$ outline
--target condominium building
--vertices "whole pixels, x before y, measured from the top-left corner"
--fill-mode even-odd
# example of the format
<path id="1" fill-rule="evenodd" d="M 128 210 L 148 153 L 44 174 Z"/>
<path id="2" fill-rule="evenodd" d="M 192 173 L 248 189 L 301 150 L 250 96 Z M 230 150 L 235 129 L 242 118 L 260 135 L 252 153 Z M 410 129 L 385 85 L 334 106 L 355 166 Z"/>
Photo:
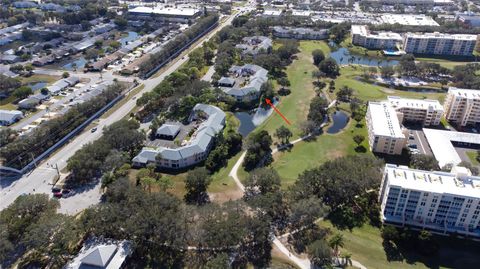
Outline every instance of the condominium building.
<path id="1" fill-rule="evenodd" d="M 383 222 L 420 229 L 427 229 L 438 234 L 458 234 L 475 237 L 480 237 L 480 177 L 472 176 L 468 169 L 456 166 L 452 168 L 451 172 L 443 172 L 416 170 L 403 166 L 398 166 L 391 164 L 386 164 L 380 191 L 379 201 L 381 205 L 381 215 Z"/>
<path id="2" fill-rule="evenodd" d="M 459 34 L 448 34 L 435 32 L 433 33 L 422 33 L 424 34 L 407 33 L 404 38 L 404 48 L 405 52 L 410 53 L 424 54 L 443 55 L 472 56 L 477 40 L 477 35 Z"/>
<path id="3" fill-rule="evenodd" d="M 258 99 L 260 96 L 261 91 L 261 87 L 268 79 L 268 71 L 260 66 L 251 64 L 246 64 L 242 66 L 233 66 L 229 69 L 229 73 L 227 77 L 221 77 L 218 82 L 218 86 L 228 95 L 232 96 L 239 102 L 247 102 Z"/>
<path id="4" fill-rule="evenodd" d="M 422 124 L 426 126 L 435 125 L 439 125 L 444 111 L 443 106 L 436 100 L 432 100 L 424 99 L 426 100 L 404 98 L 396 96 L 388 96 L 388 100 L 393 107 L 396 111 L 400 122 L 417 122 Z"/>
<path id="5" fill-rule="evenodd" d="M 401 128 L 399 120 L 393 107 L 387 102 L 369 102 L 366 118 L 368 133 L 368 138 L 370 149 L 374 152 L 397 155 L 401 154 L 402 150 L 406 143 L 406 138 Z"/>
<path id="6" fill-rule="evenodd" d="M 444 103 L 445 117 L 448 121 L 454 122 L 460 126 L 472 125 L 475 124 L 480 123 L 480 90 L 466 89 L 461 89 L 453 87 L 450 87 L 445 101 Z"/>
<path id="7" fill-rule="evenodd" d="M 318 40 L 327 39 L 329 35 L 328 29 L 323 29 L 317 30 L 309 28 L 289 27 L 277 26 L 273 26 L 273 36 L 279 38 L 288 38 L 302 40 Z"/>
<path id="8" fill-rule="evenodd" d="M 241 50 L 242 55 L 246 55 L 247 54 L 252 55 L 256 55 L 262 52 L 266 53 L 270 51 L 272 47 L 272 41 L 269 37 L 263 36 L 253 36 L 249 37 L 246 37 L 242 39 L 243 43 L 235 45 L 236 48 Z"/>
<path id="9" fill-rule="evenodd" d="M 180 147 L 174 146 L 169 147 L 163 146 L 156 148 L 150 148 L 146 147 L 142 149 L 140 153 L 131 160 L 135 167 L 144 167 L 149 164 L 156 164 L 157 167 L 167 169 L 180 169 L 192 166 L 201 162 L 206 159 L 213 145 L 217 134 L 222 131 L 225 125 L 225 113 L 219 108 L 215 106 L 204 104 L 197 104 L 193 109 L 188 120 L 189 123 L 196 121 L 198 125 L 194 130 L 189 141 L 184 141 Z M 174 126 L 165 126 L 171 131 L 159 130 L 164 134 L 175 136 L 178 134 Z"/>
<path id="10" fill-rule="evenodd" d="M 367 25 L 352 25 L 351 29 L 352 39 L 352 43 L 355 45 L 364 47 L 370 49 L 394 49 L 402 42 L 402 38 L 399 34 L 391 32 L 377 32 L 375 33 L 370 31 Z"/>

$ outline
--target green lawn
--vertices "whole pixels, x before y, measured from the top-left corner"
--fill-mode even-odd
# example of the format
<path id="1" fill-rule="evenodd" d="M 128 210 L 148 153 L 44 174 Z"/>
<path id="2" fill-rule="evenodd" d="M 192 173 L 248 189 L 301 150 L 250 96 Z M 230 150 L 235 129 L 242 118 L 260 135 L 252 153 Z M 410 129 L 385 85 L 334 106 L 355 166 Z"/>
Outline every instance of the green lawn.
<path id="1" fill-rule="evenodd" d="M 412 253 L 408 253 L 402 258 L 391 261 L 387 260 L 387 255 L 383 247 L 380 229 L 369 225 L 365 225 L 359 228 L 355 228 L 351 231 L 346 230 L 340 231 L 343 235 L 345 240 L 344 252 L 348 252 L 352 254 L 352 259 L 357 260 L 369 269 L 382 269 L 387 268 L 392 269 L 415 268 L 480 268 L 480 259 L 477 257 L 480 252 L 480 243 L 471 241 L 459 239 L 451 239 L 447 237 L 437 237 L 440 244 L 440 250 L 437 256 L 427 258 L 415 253 L 415 249 L 412 248 Z M 323 227 L 328 227 L 334 232 L 338 232 L 329 221 L 322 221 L 319 225 Z"/>
<path id="2" fill-rule="evenodd" d="M 291 124 L 288 128 L 292 131 L 293 135 L 292 139 L 298 138 L 300 135 L 299 125 L 305 120 L 308 112 L 310 101 L 315 95 L 311 74 L 316 68 L 313 63 L 311 52 L 316 49 L 322 49 L 327 55 L 330 51 L 328 45 L 322 41 L 300 41 L 300 53 L 297 54 L 298 59 L 294 60 L 292 64 L 286 68 L 286 72 L 291 84 L 291 94 L 280 98 L 280 102 L 277 107 L 282 114 L 288 119 Z M 283 119 L 278 114 L 275 113 L 255 130 L 267 130 L 272 136 L 276 129 L 282 125 L 287 125 Z"/>
<path id="3" fill-rule="evenodd" d="M 21 80 L 22 84 L 26 84 L 38 82 L 46 82 L 49 84 L 50 84 L 60 79 L 60 77 L 59 76 L 55 76 L 40 74 L 35 74 L 29 77 L 22 77 Z"/>
<path id="4" fill-rule="evenodd" d="M 461 65 L 465 65 L 469 63 L 472 63 L 472 61 L 457 60 L 453 59 L 437 58 L 419 57 L 415 57 L 416 61 L 430 62 L 437 63 L 444 67 L 449 69 L 453 69 L 456 66 Z"/>
<path id="5" fill-rule="evenodd" d="M 477 151 L 467 151 L 466 154 L 470 160 L 473 165 L 480 165 L 480 161 L 479 163 L 476 158 L 477 158 L 478 154 Z"/>
<path id="6" fill-rule="evenodd" d="M 350 121 L 344 130 L 336 134 L 329 134 L 325 132 L 311 141 L 307 142 L 306 141 L 295 144 L 291 150 L 278 153 L 274 155 L 274 161 L 272 166 L 280 175 L 283 187 L 286 187 L 294 183 L 298 177 L 304 170 L 316 167 L 329 160 L 348 155 L 358 154 L 355 150 L 356 145 L 353 141 L 353 136 L 359 134 L 367 138 L 367 131 L 363 122 L 361 128 L 357 128 L 354 120 L 350 119 Z M 368 150 L 368 142 L 365 140 L 361 145 Z M 329 127 L 327 126 L 322 130 L 326 131 Z"/>

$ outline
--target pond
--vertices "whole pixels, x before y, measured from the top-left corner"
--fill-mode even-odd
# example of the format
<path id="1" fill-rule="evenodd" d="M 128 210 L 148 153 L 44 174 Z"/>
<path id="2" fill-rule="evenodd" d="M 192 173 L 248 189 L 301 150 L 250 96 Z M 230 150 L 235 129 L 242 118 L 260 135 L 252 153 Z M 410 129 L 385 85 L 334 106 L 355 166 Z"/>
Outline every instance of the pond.
<path id="1" fill-rule="evenodd" d="M 398 60 L 391 60 L 361 55 L 351 54 L 349 50 L 346 48 L 341 47 L 334 51 L 330 53 L 330 57 L 336 60 L 339 65 L 356 64 L 371 66 L 393 66 L 398 64 Z"/>
<path id="2" fill-rule="evenodd" d="M 48 83 L 43 81 L 39 81 L 41 82 L 36 82 L 30 83 L 25 86 L 27 86 L 31 88 L 33 92 L 40 90 L 48 85 Z"/>
<path id="3" fill-rule="evenodd" d="M 75 68 L 80 69 L 78 68 L 82 68 L 86 65 L 87 61 L 84 57 L 81 57 L 77 59 L 66 64 L 62 66 L 62 68 L 71 71 L 75 69 Z"/>
<path id="4" fill-rule="evenodd" d="M 336 111 L 330 116 L 332 117 L 333 125 L 332 125 L 328 128 L 327 133 L 332 134 L 334 134 L 340 132 L 347 124 L 349 120 L 349 117 L 345 112 L 341 111 Z"/>
<path id="5" fill-rule="evenodd" d="M 138 38 L 138 34 L 137 32 L 129 31 L 127 36 L 124 37 L 119 40 L 119 41 L 122 45 L 122 48 L 130 42 L 134 41 Z"/>
<path id="6" fill-rule="evenodd" d="M 238 132 L 244 137 L 245 137 L 257 127 L 253 124 L 252 118 L 253 120 L 254 113 L 244 112 L 237 112 L 233 114 L 235 115 L 235 116 L 240 122 L 240 124 Z"/>
<path id="7" fill-rule="evenodd" d="M 267 109 L 260 107 L 249 112 L 241 111 L 243 112 L 235 112 L 234 114 L 236 118 L 240 121 L 239 132 L 243 137 L 245 137 L 268 118 L 273 112 L 273 109 L 267 108 Z M 274 105 L 278 105 L 278 100 L 274 100 Z"/>

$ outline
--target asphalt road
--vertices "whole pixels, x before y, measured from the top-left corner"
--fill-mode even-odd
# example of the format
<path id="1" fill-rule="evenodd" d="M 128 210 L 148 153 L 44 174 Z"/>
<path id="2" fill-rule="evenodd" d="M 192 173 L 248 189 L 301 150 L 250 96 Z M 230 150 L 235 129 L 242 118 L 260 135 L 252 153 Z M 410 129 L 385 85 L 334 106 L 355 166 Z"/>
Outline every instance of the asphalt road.
<path id="1" fill-rule="evenodd" d="M 84 132 L 76 137 L 63 147 L 44 161 L 29 174 L 13 182 L 2 182 L 0 192 L 0 210 L 5 208 L 21 195 L 35 193 L 44 193 L 51 194 L 52 182 L 57 173 L 56 169 L 52 168 L 52 165 L 56 165 L 60 171 L 66 167 L 67 160 L 78 150 L 84 145 L 100 138 L 102 134 L 101 130 L 105 127 L 121 119 L 130 113 L 136 107 L 136 99 L 146 92 L 153 90 L 164 78 L 172 73 L 188 60 L 188 56 L 179 56 L 175 62 L 169 66 L 159 75 L 146 80 L 136 79 L 145 86 L 139 93 L 132 97 L 106 118 L 96 120 L 98 131 L 93 133 L 89 131 Z M 61 207 L 59 211 L 64 213 L 73 214 L 99 202 L 101 195 L 99 188 L 99 182 L 97 184 L 87 187 L 68 198 L 64 198 L 60 199 Z M 224 27 L 230 24 L 235 17 L 233 14 L 228 19 L 224 21 L 214 30 L 201 40 L 208 40 Z M 203 42 L 198 42 L 197 45 L 189 49 L 188 52 L 201 46 Z M 103 73 L 104 80 L 112 76 L 108 73 Z"/>

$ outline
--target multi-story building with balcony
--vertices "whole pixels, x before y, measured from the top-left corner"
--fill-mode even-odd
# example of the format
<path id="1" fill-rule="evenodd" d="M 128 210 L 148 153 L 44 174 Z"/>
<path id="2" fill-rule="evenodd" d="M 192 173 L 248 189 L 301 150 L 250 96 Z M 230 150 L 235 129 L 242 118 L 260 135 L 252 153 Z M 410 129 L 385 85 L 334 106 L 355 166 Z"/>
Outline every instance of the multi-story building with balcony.
<path id="1" fill-rule="evenodd" d="M 452 87 L 450 87 L 445 101 L 444 103 L 445 117 L 448 121 L 458 124 L 459 126 L 463 126 L 472 125 L 480 123 L 480 90 L 467 89 L 463 89 Z"/>
<path id="2" fill-rule="evenodd" d="M 366 118 L 368 133 L 368 138 L 370 149 L 374 152 L 397 155 L 401 154 L 403 148 L 406 144 L 406 137 L 401 128 L 399 120 L 396 112 L 388 102 L 369 102 Z"/>
<path id="3" fill-rule="evenodd" d="M 472 56 L 477 40 L 477 35 L 461 34 L 448 34 L 435 32 L 433 33 L 424 33 L 420 34 L 412 33 L 407 33 L 404 37 L 404 49 L 406 53 L 439 55 L 462 56 Z"/>
<path id="4" fill-rule="evenodd" d="M 424 99 L 426 100 L 404 98 L 396 96 L 388 96 L 388 100 L 393 107 L 396 111 L 400 122 L 405 122 L 420 123 L 425 126 L 435 125 L 439 125 L 444 111 L 443 106 L 436 100 L 432 100 Z"/>
<path id="5" fill-rule="evenodd" d="M 381 205 L 381 218 L 386 223 L 401 226 L 407 226 L 418 229 L 426 229 L 439 234 L 458 234 L 475 237 L 480 237 L 480 177 L 472 176 L 468 169 L 456 166 L 452 168 L 452 172 L 441 172 L 417 170 L 391 164 L 386 164 L 380 191 L 379 201 Z"/>
<path id="6" fill-rule="evenodd" d="M 398 33 L 388 32 L 371 32 L 367 25 L 352 25 L 351 29 L 352 39 L 352 43 L 355 45 L 364 47 L 370 49 L 393 49 L 397 48 L 397 45 L 402 43 L 402 37 Z"/>

